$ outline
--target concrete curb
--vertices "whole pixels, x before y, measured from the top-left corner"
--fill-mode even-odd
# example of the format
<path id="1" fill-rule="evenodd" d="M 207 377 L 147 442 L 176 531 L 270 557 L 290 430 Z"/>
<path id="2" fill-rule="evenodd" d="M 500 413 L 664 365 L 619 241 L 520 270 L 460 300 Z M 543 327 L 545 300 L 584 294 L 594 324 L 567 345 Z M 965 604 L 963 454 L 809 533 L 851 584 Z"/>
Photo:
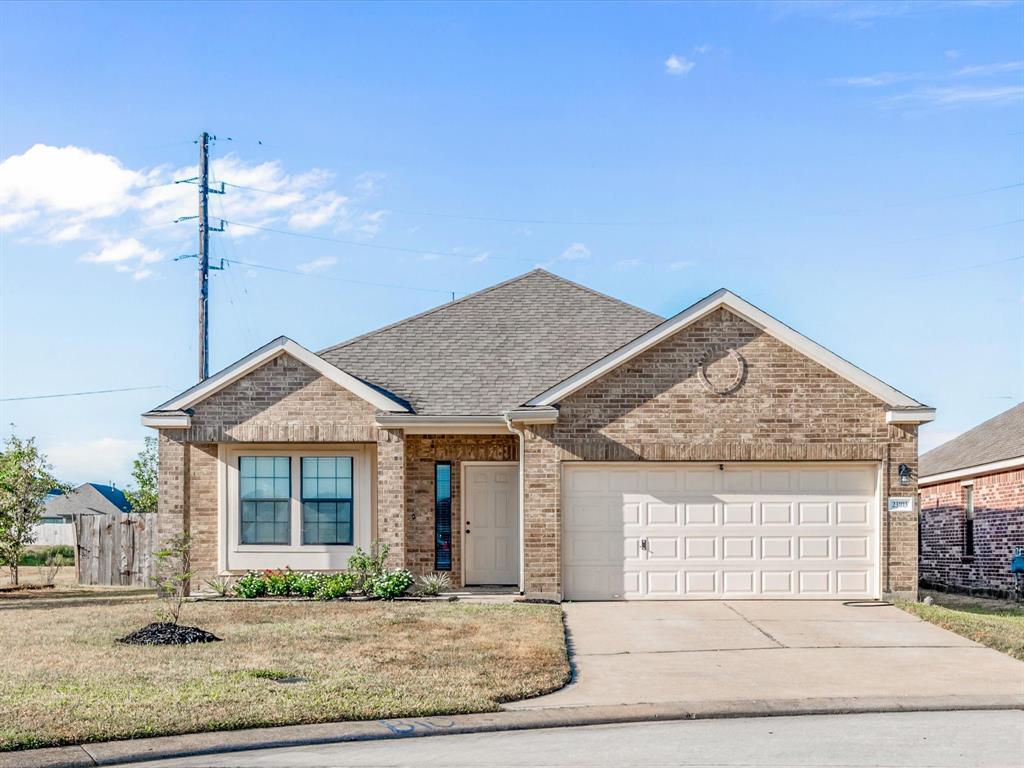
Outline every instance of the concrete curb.
<path id="1" fill-rule="evenodd" d="M 825 698 L 785 700 L 684 701 L 668 704 L 642 704 L 513 710 L 467 715 L 301 725 L 182 735 L 0 753 L 0 768 L 88 768 L 237 751 L 373 740 L 640 722 L 752 717 L 772 717 L 802 715 L 883 713 L 921 711 L 987 710 L 1024 709 L 1024 695 L 981 696 Z"/>

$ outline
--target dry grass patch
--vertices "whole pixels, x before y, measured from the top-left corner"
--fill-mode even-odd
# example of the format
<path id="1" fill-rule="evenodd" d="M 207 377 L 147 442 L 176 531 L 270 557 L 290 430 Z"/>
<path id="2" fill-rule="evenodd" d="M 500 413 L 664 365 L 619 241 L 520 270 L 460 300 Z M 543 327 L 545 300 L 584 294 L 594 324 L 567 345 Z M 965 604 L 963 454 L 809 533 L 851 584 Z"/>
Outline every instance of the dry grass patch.
<path id="1" fill-rule="evenodd" d="M 935 602 L 932 606 L 921 603 L 902 603 L 899 607 L 925 620 L 1020 660 L 1024 661 L 1024 607 L 1005 601 L 935 592 L 922 592 L 922 597 L 931 596 Z"/>
<path id="2" fill-rule="evenodd" d="M 224 638 L 223 642 L 181 647 L 120 646 L 113 640 L 153 620 L 154 602 L 64 607 L 43 611 L 9 608 L 0 612 L 0 646 L 6 650 L 0 677 L 0 750 L 103 740 L 259 726 L 494 711 L 499 703 L 550 692 L 567 682 L 568 671 L 560 609 L 556 606 L 515 604 L 475 605 L 456 603 L 198 603 L 187 606 L 182 619 Z"/>

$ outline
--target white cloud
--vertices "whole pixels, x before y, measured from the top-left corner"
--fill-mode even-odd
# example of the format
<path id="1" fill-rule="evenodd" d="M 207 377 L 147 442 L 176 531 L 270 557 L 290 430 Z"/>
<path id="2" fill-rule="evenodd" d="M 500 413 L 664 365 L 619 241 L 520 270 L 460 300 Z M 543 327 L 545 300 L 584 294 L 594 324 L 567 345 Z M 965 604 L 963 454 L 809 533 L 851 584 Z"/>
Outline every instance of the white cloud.
<path id="1" fill-rule="evenodd" d="M 988 76 L 1024 70 L 1024 61 L 1018 60 L 1013 61 L 982 65 L 966 66 L 956 71 L 953 75 L 961 77 Z"/>
<path id="2" fill-rule="evenodd" d="M 8 156 L 0 164 L 0 230 L 21 232 L 24 241 L 58 244 L 81 242 L 90 244 L 83 261 L 112 267 L 141 281 L 155 271 L 144 266 L 162 260 L 163 252 L 181 247 L 182 235 L 194 232 L 194 223 L 172 224 L 176 218 L 195 215 L 198 191 L 194 183 L 174 183 L 197 176 L 197 166 L 130 169 L 115 157 L 76 146 L 57 147 L 37 144 L 20 154 Z M 290 174 L 279 161 L 248 162 L 233 154 L 215 156 L 211 163 L 211 187 L 227 181 L 226 194 L 211 196 L 211 217 L 215 225 L 220 216 L 240 224 L 308 231 L 321 228 L 351 232 L 362 238 L 376 238 L 386 219 L 385 210 L 363 210 L 350 202 L 377 194 L 385 175 L 376 172 L 359 175 L 354 181 L 355 199 L 330 188 L 334 175 L 320 168 Z M 260 234 L 256 228 L 229 225 L 223 237 L 238 238 Z M 126 234 L 146 228 L 145 243 Z"/>
<path id="3" fill-rule="evenodd" d="M 683 76 L 688 74 L 694 68 L 695 63 L 685 57 L 675 54 L 671 54 L 664 63 L 666 73 L 673 76 Z"/>
<path id="4" fill-rule="evenodd" d="M 485 251 L 471 258 L 471 261 L 475 263 L 481 263 L 487 260 L 490 256 L 490 251 Z"/>
<path id="5" fill-rule="evenodd" d="M 830 81 L 834 84 L 845 85 L 856 87 L 880 87 L 908 81 L 922 79 L 923 76 L 915 73 L 902 73 L 884 72 L 873 75 L 836 78 Z"/>
<path id="6" fill-rule="evenodd" d="M 107 245 L 98 252 L 87 254 L 82 257 L 83 261 L 98 263 L 111 263 L 138 260 L 140 264 L 150 263 L 160 261 L 163 257 L 159 252 L 148 248 L 134 238 L 128 238 Z"/>
<path id="7" fill-rule="evenodd" d="M 629 259 L 623 259 L 615 262 L 615 267 L 621 269 L 631 269 L 640 266 L 643 262 L 638 258 L 631 258 Z"/>
<path id="8" fill-rule="evenodd" d="M 143 446 L 141 440 L 132 440 L 110 437 L 75 442 L 67 441 L 55 444 L 45 451 L 48 459 L 54 466 L 55 475 L 61 480 L 72 483 L 93 482 L 107 483 L 113 480 L 123 484 L 130 476 L 131 463 Z"/>
<path id="9" fill-rule="evenodd" d="M 322 257 L 297 265 L 296 269 L 305 274 L 311 274 L 323 270 L 332 266 L 338 262 L 337 257 Z"/>
<path id="10" fill-rule="evenodd" d="M 704 44 L 696 45 L 693 49 L 694 53 L 701 55 L 707 54 L 712 50 L 712 46 L 706 43 Z"/>
<path id="11" fill-rule="evenodd" d="M 953 108 L 971 105 L 996 105 L 1017 104 L 1024 100 L 1024 86 L 1009 86 L 977 87 L 941 87 L 923 89 L 889 99 L 888 104 L 914 104 Z"/>
<path id="12" fill-rule="evenodd" d="M 947 60 L 955 60 L 959 58 L 960 54 L 959 50 L 953 49 L 949 49 L 944 51 L 944 55 Z"/>
<path id="13" fill-rule="evenodd" d="M 688 260 L 677 260 L 669 263 L 667 268 L 671 271 L 679 271 L 696 266 L 696 262 Z"/>
<path id="14" fill-rule="evenodd" d="M 572 242 L 562 253 L 559 258 L 563 260 L 575 261 L 589 259 L 591 256 L 591 251 L 585 244 L 578 242 Z"/>
<path id="15" fill-rule="evenodd" d="M 54 213 L 69 213 L 85 219 L 101 218 L 117 214 L 132 206 L 133 191 L 147 182 L 145 174 L 124 168 L 117 158 L 72 146 L 58 147 L 36 144 L 21 155 L 8 156 L 0 165 L 0 204 L 9 211 L 20 213 L 33 210 Z"/>

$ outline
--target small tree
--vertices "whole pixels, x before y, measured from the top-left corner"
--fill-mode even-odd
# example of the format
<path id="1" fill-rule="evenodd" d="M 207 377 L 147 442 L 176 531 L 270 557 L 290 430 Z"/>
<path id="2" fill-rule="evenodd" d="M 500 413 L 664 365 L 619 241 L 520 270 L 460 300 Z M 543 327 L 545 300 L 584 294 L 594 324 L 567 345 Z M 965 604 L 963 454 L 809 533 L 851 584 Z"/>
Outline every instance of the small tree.
<path id="1" fill-rule="evenodd" d="M 132 511 L 138 513 L 157 513 L 158 485 L 158 462 L 157 441 L 155 437 L 146 437 L 143 448 L 133 462 L 132 476 L 135 484 L 124 492 L 131 506 Z"/>
<path id="2" fill-rule="evenodd" d="M 52 473 L 52 467 L 37 447 L 34 438 L 23 440 L 13 433 L 6 442 L 0 456 L 0 565 L 8 565 L 13 585 L 19 582 L 19 563 L 28 546 L 36 540 L 35 527 L 42 517 L 46 496 L 52 491 L 69 492 L 69 487 L 58 482 Z"/>
<path id="3" fill-rule="evenodd" d="M 191 568 L 190 539 L 187 532 L 173 536 L 168 540 L 166 546 L 155 553 L 157 560 L 154 581 L 158 594 L 163 604 L 158 613 L 158 619 L 177 626 L 188 589 L 189 583 L 195 573 Z"/>

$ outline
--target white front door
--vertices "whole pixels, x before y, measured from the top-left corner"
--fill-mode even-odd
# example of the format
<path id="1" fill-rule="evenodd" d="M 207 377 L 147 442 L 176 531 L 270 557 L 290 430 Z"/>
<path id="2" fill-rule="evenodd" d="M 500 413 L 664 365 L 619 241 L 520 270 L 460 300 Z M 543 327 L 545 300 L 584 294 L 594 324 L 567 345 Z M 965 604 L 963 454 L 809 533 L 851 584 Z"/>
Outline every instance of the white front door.
<path id="1" fill-rule="evenodd" d="M 514 585 L 518 583 L 518 517 L 517 466 L 501 464 L 476 464 L 465 466 L 464 491 L 465 505 L 463 519 L 465 558 L 465 584 L 470 585 Z"/>
<path id="2" fill-rule="evenodd" d="M 878 465 L 775 464 L 691 465 L 634 462 L 628 465 L 563 463 L 563 531 L 565 594 L 568 599 L 861 599 L 878 597 L 879 507 L 877 492 Z"/>

